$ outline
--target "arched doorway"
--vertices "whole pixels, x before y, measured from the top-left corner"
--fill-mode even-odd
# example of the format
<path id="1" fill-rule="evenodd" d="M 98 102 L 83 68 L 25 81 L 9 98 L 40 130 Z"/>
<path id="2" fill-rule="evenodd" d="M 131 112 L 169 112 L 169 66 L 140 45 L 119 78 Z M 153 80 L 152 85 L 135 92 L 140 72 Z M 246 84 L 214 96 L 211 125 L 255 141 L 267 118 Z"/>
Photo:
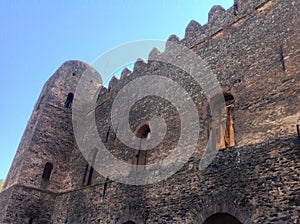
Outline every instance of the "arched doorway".
<path id="1" fill-rule="evenodd" d="M 203 224 L 242 224 L 238 219 L 231 215 L 227 213 L 217 213 L 209 217 L 205 220 Z"/>

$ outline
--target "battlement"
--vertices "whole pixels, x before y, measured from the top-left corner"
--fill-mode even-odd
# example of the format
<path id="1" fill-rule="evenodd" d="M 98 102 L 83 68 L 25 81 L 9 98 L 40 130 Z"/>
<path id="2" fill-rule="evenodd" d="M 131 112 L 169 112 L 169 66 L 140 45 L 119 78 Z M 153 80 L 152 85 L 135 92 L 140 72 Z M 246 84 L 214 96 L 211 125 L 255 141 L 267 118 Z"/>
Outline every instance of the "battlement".
<path id="1" fill-rule="evenodd" d="M 181 39 L 176 35 L 172 34 L 167 40 L 165 48 L 165 51 L 169 51 L 172 44 L 169 44 L 169 42 L 173 42 L 178 44 L 182 44 L 189 48 L 193 48 L 200 43 L 218 38 L 224 33 L 224 29 L 227 29 L 230 33 L 231 29 L 235 29 L 242 25 L 247 19 L 252 17 L 255 14 L 260 13 L 267 9 L 274 4 L 275 4 L 280 0 L 234 0 L 233 6 L 226 10 L 220 5 L 216 5 L 212 7 L 208 14 L 208 22 L 203 25 L 200 24 L 196 21 L 192 19 L 185 29 L 185 35 L 183 39 Z M 148 66 L 149 61 L 152 61 L 159 58 L 158 57 L 165 52 L 161 52 L 157 48 L 153 48 L 153 49 L 149 54 L 147 62 L 142 59 L 139 59 L 135 62 L 133 72 L 132 72 L 126 67 L 122 73 L 120 80 L 123 80 L 142 69 Z M 109 89 L 113 88 L 119 81 L 114 78 L 109 85 L 110 87 Z"/>
<path id="2" fill-rule="evenodd" d="M 182 43 L 191 48 L 197 44 L 207 39 L 213 38 L 215 34 L 228 27 L 236 27 L 236 23 L 248 17 L 251 17 L 251 14 L 258 13 L 279 1 L 277 0 L 235 0 L 234 5 L 226 10 L 222 6 L 216 5 L 212 7 L 208 14 L 208 21 L 206 25 L 202 25 L 197 22 L 193 20 L 187 25 L 185 32 L 185 37 L 181 41 Z"/>
<path id="3" fill-rule="evenodd" d="M 163 223 L 211 223 L 217 214 L 230 214 L 234 219 L 232 223 L 299 223 L 300 202 L 299 197 L 299 130 L 300 36 L 300 0 L 235 0 L 233 6 L 226 10 L 220 6 L 213 6 L 208 14 L 208 23 L 201 25 L 193 20 L 186 27 L 184 39 L 172 34 L 167 40 L 164 51 L 154 48 L 150 51 L 147 59 L 137 59 L 132 70 L 124 68 L 119 77 L 113 76 L 107 87 L 101 86 L 94 112 L 87 103 L 94 94 L 90 91 L 99 86 L 89 77 L 84 79 L 86 73 L 98 76 L 97 70 L 86 64 L 78 61 L 66 61 L 46 83 L 27 126 L 7 179 L 7 187 L 0 194 L 0 223 Z M 132 186 L 117 183 L 121 177 L 131 177 L 145 168 L 150 175 L 145 179 L 150 185 Z M 220 86 L 220 94 L 213 98 L 204 91 L 211 77 L 216 78 Z M 226 115 L 222 119 L 214 118 L 214 111 L 220 112 L 221 108 L 217 107 L 219 96 L 224 98 Z M 186 155 L 191 147 L 196 147 L 183 166 L 175 170 L 181 156 L 177 148 Z M 86 117 L 79 114 L 74 96 L 81 96 L 82 107 L 86 107 Z M 112 156 L 119 160 L 117 167 L 113 159 L 101 150 L 102 146 L 94 142 L 99 137 Z M 214 147 L 220 149 L 212 161 L 204 162 Z M 202 64 L 197 59 L 186 55 L 199 56 L 205 60 L 205 70 L 198 71 Z M 176 172 L 160 180 L 162 172 L 171 168 Z M 166 131 L 156 126 L 155 120 L 167 126 Z M 212 129 L 219 122 L 224 133 Z M 134 148 L 126 143 L 136 140 L 138 147 Z M 153 140 L 158 144 L 145 152 L 145 146 L 151 146 Z M 83 96 L 80 86 L 83 82 L 87 94 Z M 132 136 L 125 134 L 126 124 L 132 132 Z M 139 166 L 128 170 L 125 163 Z M 220 223 L 229 216 L 216 217 Z M 85 145 L 77 141 L 80 134 Z M 196 79 L 202 76 L 209 77 L 203 81 Z M 179 47 L 186 47 L 186 51 L 179 51 Z M 148 94 L 139 99 L 139 93 Z M 122 134 L 129 141 L 122 141 Z M 95 122 L 87 123 L 91 117 Z M 89 154 L 84 156 L 85 150 L 89 150 Z M 106 174 L 103 170 L 112 171 Z M 191 100 L 191 106 L 186 103 Z M 175 152 L 174 157 L 168 157 Z"/>

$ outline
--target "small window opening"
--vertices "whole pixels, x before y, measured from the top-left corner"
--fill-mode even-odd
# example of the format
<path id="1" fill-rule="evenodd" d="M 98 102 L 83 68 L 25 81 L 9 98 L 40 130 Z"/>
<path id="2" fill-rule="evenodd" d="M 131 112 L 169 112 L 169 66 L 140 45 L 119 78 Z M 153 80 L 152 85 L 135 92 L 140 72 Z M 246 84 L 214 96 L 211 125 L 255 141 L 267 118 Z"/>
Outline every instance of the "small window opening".
<path id="1" fill-rule="evenodd" d="M 281 63 L 282 65 L 282 70 L 285 71 L 286 71 L 285 61 L 284 58 L 284 54 L 282 45 L 281 45 L 279 50 Z"/>
<path id="2" fill-rule="evenodd" d="M 67 99 L 65 103 L 65 108 L 71 109 L 69 108 L 71 108 L 74 96 L 74 94 L 73 93 L 69 93 L 67 97 Z"/>
<path id="3" fill-rule="evenodd" d="M 53 168 L 53 164 L 49 162 L 48 161 L 45 165 L 42 177 L 42 179 L 48 181 L 50 178 Z"/>
<path id="4" fill-rule="evenodd" d="M 143 169 L 146 164 L 147 152 L 147 142 L 151 135 L 151 130 L 148 124 L 146 124 L 139 128 L 139 129 L 136 133 L 136 138 L 137 136 L 140 140 L 140 145 L 139 147 L 140 149 L 136 151 L 135 156 L 134 163 L 135 165 L 139 165 L 139 167 Z"/>
<path id="5" fill-rule="evenodd" d="M 102 198 L 104 198 L 106 193 L 107 188 L 109 181 L 109 177 L 107 177 L 105 181 L 104 186 Z"/>
<path id="6" fill-rule="evenodd" d="M 33 218 L 30 218 L 28 222 L 28 224 L 33 224 Z"/>
<path id="7" fill-rule="evenodd" d="M 90 170 L 88 179 L 87 186 L 91 185 L 92 183 L 92 175 L 93 177 L 94 168 L 92 167 L 90 167 Z"/>
<path id="8" fill-rule="evenodd" d="M 86 182 L 86 178 L 88 171 L 89 167 L 88 163 L 85 168 L 84 174 L 82 182 L 82 184 L 83 186 Z"/>
<path id="9" fill-rule="evenodd" d="M 124 224 L 135 224 L 135 222 L 131 221 L 127 221 L 127 222 L 122 223 Z"/>
<path id="10" fill-rule="evenodd" d="M 149 125 L 144 125 L 137 131 L 136 136 L 137 137 L 142 139 L 149 138 L 151 134 L 151 131 Z"/>
<path id="11" fill-rule="evenodd" d="M 75 76 L 77 74 L 74 72 L 73 71 L 72 76 Z"/>

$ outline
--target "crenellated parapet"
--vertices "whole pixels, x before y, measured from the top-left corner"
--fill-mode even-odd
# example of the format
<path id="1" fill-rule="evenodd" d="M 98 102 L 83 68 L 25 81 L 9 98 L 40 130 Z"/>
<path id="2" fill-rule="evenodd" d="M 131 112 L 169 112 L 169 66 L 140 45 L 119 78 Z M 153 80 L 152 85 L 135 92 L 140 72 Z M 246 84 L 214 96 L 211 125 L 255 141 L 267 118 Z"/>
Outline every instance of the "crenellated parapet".
<path id="1" fill-rule="evenodd" d="M 247 18 L 253 16 L 253 13 L 258 13 L 265 9 L 279 0 L 234 0 L 234 5 L 226 10 L 221 5 L 216 5 L 212 7 L 208 14 L 208 22 L 203 25 L 194 20 L 190 21 L 185 30 L 185 37 L 182 39 L 175 35 L 170 35 L 166 42 L 165 48 L 163 53 L 158 48 L 153 48 L 149 54 L 148 61 L 140 58 L 134 63 L 133 72 L 126 68 L 123 70 L 119 79 L 115 77 L 109 82 L 108 91 L 103 92 L 103 95 L 116 87 L 120 81 L 122 83 L 135 74 L 139 74 L 140 71 L 145 71 L 145 68 L 150 67 L 154 68 L 160 65 L 159 59 L 160 55 L 172 50 L 172 44 L 182 44 L 189 48 L 197 47 L 197 48 L 201 47 L 200 43 L 218 38 L 223 35 L 225 29 L 230 32 L 231 29 L 235 29 L 245 22 Z"/>
<path id="2" fill-rule="evenodd" d="M 233 6 L 226 10 L 222 6 L 216 5 L 212 7 L 208 14 L 208 20 L 207 24 L 203 25 L 200 24 L 194 20 L 191 21 L 186 28 L 184 38 L 182 39 L 182 43 L 191 48 L 201 42 L 208 39 L 213 38 L 216 33 L 220 32 L 224 29 L 230 27 L 237 22 L 250 16 L 254 13 L 258 13 L 279 0 L 235 0 Z"/>

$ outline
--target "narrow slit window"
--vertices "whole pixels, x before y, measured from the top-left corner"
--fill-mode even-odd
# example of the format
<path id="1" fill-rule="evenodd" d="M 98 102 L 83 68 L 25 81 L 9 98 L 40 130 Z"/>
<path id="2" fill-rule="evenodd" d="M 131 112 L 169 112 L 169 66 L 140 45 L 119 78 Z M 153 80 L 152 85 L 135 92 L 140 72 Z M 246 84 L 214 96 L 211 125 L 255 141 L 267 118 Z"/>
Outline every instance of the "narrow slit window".
<path id="1" fill-rule="evenodd" d="M 50 177 L 52 173 L 53 168 L 53 164 L 49 162 L 48 161 L 45 165 L 42 177 L 43 180 L 49 181 Z"/>
<path id="2" fill-rule="evenodd" d="M 83 186 L 86 182 L 86 178 L 88 171 L 89 167 L 88 163 L 85 168 L 84 174 L 82 182 Z"/>
<path id="3" fill-rule="evenodd" d="M 73 93 L 69 93 L 66 100 L 65 104 L 65 108 L 66 108 L 70 109 L 72 107 L 73 97 L 74 99 L 74 94 Z"/>
<path id="4" fill-rule="evenodd" d="M 284 58 L 284 54 L 282 45 L 281 44 L 279 51 L 280 55 L 280 59 L 282 66 L 282 70 L 285 71 L 286 71 L 285 61 Z"/>
<path id="5" fill-rule="evenodd" d="M 106 144 L 109 140 L 110 130 L 111 126 L 110 128 L 110 125 L 106 134 L 105 141 Z"/>
<path id="6" fill-rule="evenodd" d="M 102 198 L 104 198 L 106 193 L 107 188 L 109 180 L 109 177 L 107 177 L 105 181 L 104 186 Z"/>
<path id="7" fill-rule="evenodd" d="M 92 184 L 92 180 L 94 169 L 93 167 L 90 167 L 90 170 L 88 179 L 87 186 L 91 185 Z"/>

